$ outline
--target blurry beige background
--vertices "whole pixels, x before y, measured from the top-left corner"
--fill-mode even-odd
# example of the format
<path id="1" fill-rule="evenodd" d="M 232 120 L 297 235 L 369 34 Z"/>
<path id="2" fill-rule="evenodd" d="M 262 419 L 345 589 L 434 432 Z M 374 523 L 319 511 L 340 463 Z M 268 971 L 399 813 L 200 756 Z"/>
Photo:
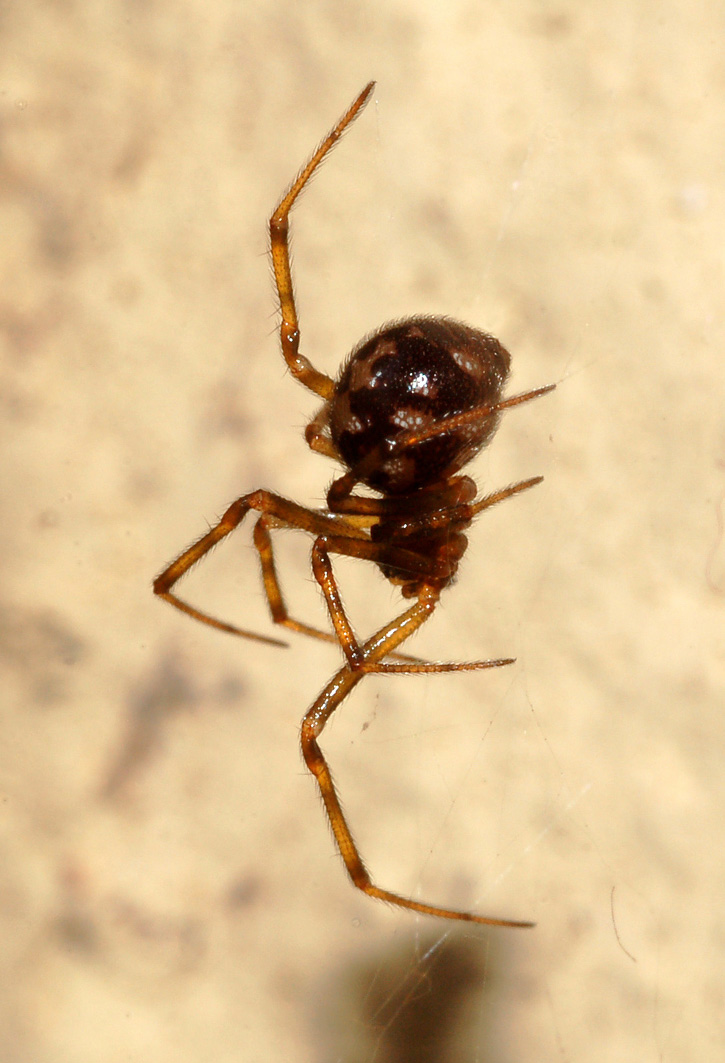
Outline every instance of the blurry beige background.
<path id="1" fill-rule="evenodd" d="M 2 493 L 1 1058 L 14 1063 L 328 1061 L 707 1061 L 722 1058 L 725 919 L 723 736 L 725 419 L 723 295 L 725 11 L 711 0 L 690 13 L 676 0 L 496 4 L 479 0 L 295 3 L 126 3 L 5 5 L 2 23 Z M 343 709 L 323 741 L 363 852 L 378 882 L 429 900 L 538 921 L 535 931 L 464 931 L 377 905 L 349 887 L 297 748 L 298 719 L 339 662 L 335 649 L 294 640 L 287 651 L 251 645 L 200 627 L 151 597 L 150 579 L 238 495 L 261 486 L 319 505 L 334 468 L 306 450 L 300 433 L 316 402 L 286 374 L 278 349 L 264 226 L 277 197 L 322 135 L 371 76 L 379 81 L 373 102 L 298 206 L 293 236 L 304 351 L 328 373 L 367 330 L 408 312 L 448 313 L 495 332 L 515 355 L 511 393 L 556 380 L 556 393 L 511 413 L 473 471 L 484 490 L 542 472 L 545 483 L 477 521 L 458 582 L 414 650 L 444 660 L 515 654 L 516 666 L 496 674 L 366 680 Z M 187 596 L 224 616 L 270 632 L 247 527 L 185 585 Z M 401 609 L 398 595 L 365 564 L 338 563 L 347 604 L 362 636 Z M 304 535 L 278 535 L 285 588 L 296 616 L 322 621 Z"/>

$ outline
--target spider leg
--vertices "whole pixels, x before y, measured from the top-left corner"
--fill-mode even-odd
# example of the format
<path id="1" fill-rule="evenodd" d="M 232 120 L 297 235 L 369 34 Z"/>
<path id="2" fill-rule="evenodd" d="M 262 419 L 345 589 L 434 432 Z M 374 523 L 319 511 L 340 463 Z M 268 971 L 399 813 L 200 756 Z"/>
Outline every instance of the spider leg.
<path id="1" fill-rule="evenodd" d="M 508 486 L 486 496 L 473 504 L 471 508 L 473 514 L 477 514 L 483 510 L 491 507 L 508 498 L 527 490 L 543 481 L 544 477 L 540 475 L 527 479 Z"/>
<path id="2" fill-rule="evenodd" d="M 389 446 L 392 454 L 429 439 L 484 421 L 493 415 L 533 400 L 555 389 L 556 384 L 549 384 L 511 397 L 492 404 L 482 405 L 466 411 L 443 418 L 425 428 L 402 433 L 392 439 Z"/>
<path id="3" fill-rule="evenodd" d="M 262 571 L 263 584 L 273 622 L 284 626 L 288 629 L 307 636 L 330 642 L 338 642 L 336 636 L 331 632 L 325 632 L 290 617 L 277 574 L 271 538 L 266 518 L 263 514 L 254 525 L 253 541 L 259 555 Z"/>
<path id="4" fill-rule="evenodd" d="M 366 894 L 394 905 L 432 916 L 487 925 L 514 927 L 531 927 L 533 923 L 478 915 L 460 910 L 442 908 L 417 901 L 381 888 L 372 882 L 343 813 L 328 765 L 317 741 L 329 718 L 367 671 L 373 671 L 373 666 L 389 655 L 418 629 L 432 613 L 438 600 L 438 590 L 425 585 L 420 591 L 418 601 L 401 615 L 382 628 L 359 648 L 363 661 L 362 667 L 354 670 L 347 664 L 332 678 L 304 717 L 301 729 L 301 747 L 307 766 L 316 779 L 336 842 L 350 878 L 354 885 Z M 334 594 L 328 602 L 331 614 L 338 608 Z"/>
<path id="5" fill-rule="evenodd" d="M 289 617 L 277 575 L 269 530 L 269 525 L 290 527 L 317 534 L 332 527 L 337 532 L 344 529 L 340 521 L 315 512 L 274 494 L 262 490 L 239 498 L 229 507 L 219 522 L 170 564 L 154 581 L 153 588 L 155 593 L 192 618 L 224 632 L 267 644 L 284 647 L 288 644 L 278 639 L 252 632 L 221 620 L 198 609 L 176 595 L 172 590 L 176 583 L 214 547 L 238 527 L 251 509 L 262 513 L 254 528 L 253 538 L 261 563 L 263 584 L 273 621 L 301 634 L 337 644 L 339 640 L 332 632 L 324 632 Z M 402 654 L 392 654 L 397 660 L 422 663 L 419 659 Z M 354 526 L 344 527 L 353 537 L 361 534 Z M 340 540 L 344 542 L 344 536 L 337 536 Z"/>
<path id="6" fill-rule="evenodd" d="M 283 355 L 292 374 L 306 387 L 328 401 L 333 396 L 334 382 L 329 376 L 316 370 L 305 356 L 299 353 L 300 333 L 292 282 L 289 249 L 289 215 L 293 205 L 315 171 L 368 101 L 376 83 L 370 82 L 362 91 L 305 164 L 274 211 L 269 221 L 273 270 L 279 299 L 281 314 L 280 336 Z"/>
<path id="7" fill-rule="evenodd" d="M 390 438 L 383 439 L 352 469 L 334 481 L 328 492 L 328 505 L 337 512 L 342 510 L 356 483 L 365 481 L 370 472 L 380 467 L 383 462 L 391 459 L 428 440 L 480 424 L 506 410 L 533 400 L 555 389 L 554 383 L 497 402 L 478 406 L 466 411 L 441 418 L 426 427 L 404 431 Z"/>
<path id="8" fill-rule="evenodd" d="M 458 520 L 466 521 L 485 509 L 541 483 L 544 477 L 539 475 L 507 486 L 476 501 L 476 484 L 469 476 L 454 476 L 443 486 L 427 491 L 427 496 L 416 499 L 417 505 L 408 522 L 409 529 L 430 527 L 431 519 L 437 512 L 442 513 L 445 521 Z M 332 512 L 343 514 L 350 520 L 358 516 L 397 516 L 405 513 L 411 502 L 407 498 L 399 499 L 394 497 L 374 498 L 352 494 L 357 481 L 355 473 L 349 472 L 335 479 L 328 490 L 327 501 Z"/>
<path id="9" fill-rule="evenodd" d="M 468 477 L 453 477 L 443 486 L 430 493 L 426 508 L 414 510 L 406 521 L 406 536 L 390 540 L 324 535 L 324 545 L 328 551 L 371 561 L 409 574 L 413 581 L 417 576 L 424 583 L 440 579 L 449 580 L 459 557 L 453 549 L 453 535 L 449 541 L 450 553 L 434 560 L 405 545 L 407 538 L 416 534 L 434 532 L 438 529 L 465 529 L 477 514 L 542 482 L 542 475 L 509 485 L 474 502 L 476 484 Z M 391 498 L 376 499 L 350 494 L 356 481 L 354 474 L 349 473 L 335 480 L 328 491 L 328 503 L 333 511 L 342 513 L 352 522 L 376 516 L 403 515 L 406 500 Z"/>
<path id="10" fill-rule="evenodd" d="M 422 661 L 416 658 L 405 658 L 410 663 L 390 664 L 368 658 L 356 638 L 342 603 L 329 554 L 329 540 L 319 536 L 312 546 L 312 565 L 314 574 L 323 591 L 330 616 L 340 645 L 347 659 L 350 670 L 371 673 L 424 674 L 478 670 L 504 666 L 514 663 L 515 659 L 510 658 L 470 662 L 443 663 Z M 396 657 L 404 655 L 389 654 Z"/>
<path id="11" fill-rule="evenodd" d="M 310 420 L 305 429 L 305 439 L 307 444 L 313 452 L 318 453 L 338 461 L 342 460 L 327 431 L 329 422 L 330 404 L 326 401 L 316 415 Z"/>
<path id="12" fill-rule="evenodd" d="M 176 583 L 215 546 L 239 526 L 251 507 L 249 500 L 251 496 L 243 496 L 235 501 L 227 510 L 219 522 L 175 559 L 154 581 L 153 586 L 154 593 L 194 619 L 222 631 L 242 637 L 272 645 L 287 646 L 283 641 L 246 630 L 218 619 L 196 608 L 177 596 L 172 590 Z"/>
<path id="13" fill-rule="evenodd" d="M 291 618 L 288 612 L 277 574 L 268 521 L 263 514 L 255 524 L 253 535 L 254 544 L 259 554 L 262 571 L 263 583 L 273 621 L 286 627 L 302 635 L 337 644 L 341 642 L 339 634 L 321 630 Z M 423 664 L 420 659 L 403 654 L 394 653 L 392 656 L 402 661 Z"/>
<path id="14" fill-rule="evenodd" d="M 218 619 L 194 607 L 173 593 L 174 585 L 214 547 L 237 528 L 250 510 L 255 510 L 274 519 L 275 524 L 303 530 L 318 535 L 325 532 L 346 533 L 354 537 L 362 533 L 356 528 L 343 523 L 339 520 L 308 509 L 270 492 L 261 490 L 241 497 L 231 504 L 215 526 L 180 555 L 155 578 L 153 585 L 154 592 L 187 615 L 218 630 L 271 645 L 286 646 L 281 640 L 255 633 Z M 264 585 L 273 615 L 275 594 L 281 600 L 276 575 L 265 573 L 261 551 Z M 310 634 L 315 630 L 301 624 L 297 630 Z M 313 637 L 327 638 L 321 631 Z"/>

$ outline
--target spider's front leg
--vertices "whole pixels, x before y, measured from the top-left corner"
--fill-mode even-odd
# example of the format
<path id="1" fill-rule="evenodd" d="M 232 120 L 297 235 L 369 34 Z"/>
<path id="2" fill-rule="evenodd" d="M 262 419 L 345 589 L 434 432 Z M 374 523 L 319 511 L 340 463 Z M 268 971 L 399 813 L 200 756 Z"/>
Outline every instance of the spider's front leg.
<path id="1" fill-rule="evenodd" d="M 363 644 L 358 643 L 342 606 L 325 541 L 318 538 L 313 547 L 313 563 L 315 574 L 324 592 L 330 615 L 348 662 L 330 681 L 304 717 L 301 729 L 301 746 L 306 765 L 316 779 L 337 845 L 353 884 L 368 895 L 400 907 L 447 919 L 510 927 L 531 927 L 533 923 L 484 916 L 416 901 L 379 887 L 372 882 L 345 818 L 327 763 L 317 740 L 330 717 L 350 692 L 368 672 L 438 672 L 487 668 L 509 664 L 510 660 L 501 660 L 442 665 L 419 663 L 394 665 L 382 663 L 432 615 L 439 597 L 437 589 L 427 586 L 420 588 L 418 601 L 400 616 L 382 628 Z"/>

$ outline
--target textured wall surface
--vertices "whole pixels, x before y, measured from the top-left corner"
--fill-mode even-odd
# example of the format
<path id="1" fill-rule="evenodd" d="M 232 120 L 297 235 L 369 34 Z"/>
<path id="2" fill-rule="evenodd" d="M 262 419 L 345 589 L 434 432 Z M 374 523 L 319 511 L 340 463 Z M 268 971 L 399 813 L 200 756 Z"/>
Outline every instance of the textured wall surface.
<path id="1" fill-rule="evenodd" d="M 80 3 L 5 5 L 0 65 L 2 281 L 1 688 L 0 1055 L 13 1063 L 240 1062 L 381 1063 L 558 1060 L 717 1060 L 723 1045 L 723 615 L 725 611 L 725 378 L 723 372 L 723 7 L 707 0 L 690 13 L 674 0 L 601 3 L 351 2 Z M 336 649 L 292 638 L 287 651 L 246 643 L 201 627 L 152 597 L 150 579 L 239 495 L 263 486 L 317 506 L 334 469 L 306 449 L 300 432 L 316 402 L 287 375 L 279 353 L 264 231 L 270 209 L 307 154 L 368 79 L 379 80 L 373 102 L 306 193 L 292 222 L 304 353 L 330 374 L 357 339 L 384 321 L 412 313 L 447 313 L 494 332 L 514 354 L 510 394 L 555 380 L 555 393 L 510 413 L 472 471 L 484 490 L 543 473 L 544 484 L 478 519 L 459 578 L 413 652 L 443 660 L 515 655 L 516 665 L 496 673 L 365 680 L 323 739 L 362 850 L 380 884 L 441 903 L 538 921 L 533 932 L 451 928 L 370 902 L 347 884 L 297 748 L 298 719 L 339 662 Z M 226 618 L 271 632 L 247 526 L 184 585 L 190 599 Z M 399 595 L 366 564 L 337 564 L 351 618 L 363 636 L 401 609 Z M 294 615 L 324 624 L 304 535 L 279 532 L 279 565 Z"/>

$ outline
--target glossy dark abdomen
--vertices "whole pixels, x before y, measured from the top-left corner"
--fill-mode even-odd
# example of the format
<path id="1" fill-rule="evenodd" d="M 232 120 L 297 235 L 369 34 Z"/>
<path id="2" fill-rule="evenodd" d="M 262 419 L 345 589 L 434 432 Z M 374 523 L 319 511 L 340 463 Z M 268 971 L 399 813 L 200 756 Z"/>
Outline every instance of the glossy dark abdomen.
<path id="1" fill-rule="evenodd" d="M 358 346 L 343 367 L 331 407 L 330 424 L 331 437 L 342 458 L 354 473 L 367 458 L 367 466 L 361 470 L 360 480 L 385 494 L 402 494 L 441 481 L 464 466 L 482 448 L 494 432 L 498 419 L 496 413 L 478 422 L 405 447 L 392 456 L 379 446 L 403 433 L 419 431 L 450 416 L 499 401 L 510 365 L 510 354 L 493 336 L 451 319 L 418 317 L 387 326 Z"/>

